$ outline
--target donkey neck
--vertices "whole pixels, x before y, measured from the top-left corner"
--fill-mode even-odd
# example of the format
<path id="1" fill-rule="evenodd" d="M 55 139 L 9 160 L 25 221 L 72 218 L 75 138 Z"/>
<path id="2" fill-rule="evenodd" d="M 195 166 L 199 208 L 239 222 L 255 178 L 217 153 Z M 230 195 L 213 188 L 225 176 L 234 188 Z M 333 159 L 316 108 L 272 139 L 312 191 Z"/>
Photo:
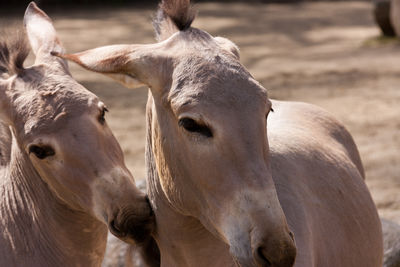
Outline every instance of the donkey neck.
<path id="1" fill-rule="evenodd" d="M 41 178 L 34 168 L 27 155 L 20 150 L 15 138 L 12 138 L 10 161 L 0 172 L 0 222 L 0 266 L 100 266 L 105 249 L 107 230 L 104 225 L 83 212 L 72 210 L 52 193 L 47 185 Z"/>
<path id="2" fill-rule="evenodd" d="M 148 177 L 148 194 L 156 217 L 157 225 L 157 230 L 154 236 L 160 249 L 161 257 L 161 266 L 174 266 L 178 267 L 183 266 L 236 266 L 233 261 L 229 251 L 229 247 L 209 232 L 196 218 L 182 214 L 172 207 L 161 186 L 160 178 L 171 178 L 169 177 L 161 177 L 157 170 L 155 157 L 153 152 L 152 119 L 153 121 L 152 107 L 153 101 L 150 93 L 147 105 L 147 113 L 146 111 L 147 123 L 146 154 L 146 165 Z M 210 255 L 218 256 L 216 258 Z"/>

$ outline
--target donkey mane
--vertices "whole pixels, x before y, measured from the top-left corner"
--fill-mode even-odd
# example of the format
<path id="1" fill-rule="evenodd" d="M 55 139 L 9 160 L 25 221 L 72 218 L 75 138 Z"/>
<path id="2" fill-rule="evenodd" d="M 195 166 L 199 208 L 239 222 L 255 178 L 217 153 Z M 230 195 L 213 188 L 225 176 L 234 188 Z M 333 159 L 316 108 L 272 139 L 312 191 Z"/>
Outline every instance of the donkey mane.
<path id="1" fill-rule="evenodd" d="M 15 33 L 11 34 L 4 31 L 0 32 L 0 77 L 5 73 L 9 75 L 19 74 L 23 69 L 23 64 L 29 53 L 30 49 L 27 40 L 26 34 L 23 31 L 19 30 Z"/>
<path id="2" fill-rule="evenodd" d="M 8 76 L 21 73 L 23 69 L 23 64 L 28 55 L 30 51 L 26 36 L 24 32 L 18 29 L 17 33 L 10 33 L 6 31 L 0 31 L 0 78 L 8 78 Z M 4 166 L 8 164 L 10 158 L 11 148 L 11 135 L 9 127 L 0 121 L 0 166 Z"/>
<path id="3" fill-rule="evenodd" d="M 6 166 L 10 160 L 11 148 L 11 133 L 7 125 L 3 124 L 0 120 L 0 167 L 2 166 Z"/>
<path id="4" fill-rule="evenodd" d="M 159 6 L 159 8 L 153 22 L 156 34 L 156 39 L 159 40 L 161 39 L 161 35 L 165 36 L 169 36 L 178 30 L 179 31 L 184 31 L 190 28 L 192 23 L 195 18 L 196 13 L 189 0 L 162 0 Z M 171 27 L 163 27 L 164 24 L 168 24 L 172 22 L 176 29 L 171 29 Z"/>

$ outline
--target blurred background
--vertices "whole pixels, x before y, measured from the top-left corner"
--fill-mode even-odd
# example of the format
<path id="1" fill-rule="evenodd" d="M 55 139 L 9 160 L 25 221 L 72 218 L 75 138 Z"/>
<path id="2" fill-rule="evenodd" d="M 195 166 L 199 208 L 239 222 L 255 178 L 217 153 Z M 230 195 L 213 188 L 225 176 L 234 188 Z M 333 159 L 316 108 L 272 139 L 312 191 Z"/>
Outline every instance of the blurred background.
<path id="1" fill-rule="evenodd" d="M 137 2 L 146 3 L 158 3 L 158 0 L 42 0 L 38 1 L 34 1 L 43 5 L 46 4 L 52 5 L 57 4 L 83 4 L 87 3 L 100 4 L 107 4 L 112 5 L 121 3 L 126 4 L 130 4 L 134 2 L 139 3 Z M 196 3 L 203 2 L 238 2 L 249 3 L 254 2 L 269 3 L 273 2 L 278 3 L 283 3 L 304 2 L 306 1 L 311 2 L 322 1 L 320 0 L 197 0 Z M 14 1 L 1 0 L 1 2 L 7 3 L 11 5 L 28 4 L 31 0 L 12 0 Z M 326 0 L 329 1 L 339 1 L 337 0 Z M 348 0 L 340 0 L 343 1 L 350 1 Z M 364 1 L 370 1 L 366 0 Z"/>
<path id="2" fill-rule="evenodd" d="M 227 37 L 240 47 L 242 62 L 258 80 L 269 90 L 272 99 L 309 102 L 325 108 L 345 124 L 352 134 L 359 148 L 366 171 L 366 180 L 382 217 L 400 221 L 400 43 L 395 35 L 396 23 L 400 22 L 395 12 L 391 15 L 390 11 L 395 9 L 397 0 L 378 1 L 309 1 L 248 0 L 244 1 L 196 1 L 198 16 L 193 25 L 207 31 L 213 35 Z M 113 1 L 71 0 L 66 1 L 42 0 L 37 2 L 52 18 L 60 38 L 68 52 L 76 52 L 99 46 L 122 43 L 150 43 L 155 41 L 151 21 L 157 5 L 153 0 L 142 1 L 122 0 Z M 127 165 L 137 179 L 144 179 L 145 111 L 147 88 L 132 90 L 122 87 L 107 78 L 88 72 L 70 63 L 74 77 L 87 88 L 97 94 L 109 106 L 108 122 L 122 146 L 126 157 Z M 14 29 L 21 27 L 24 11 L 29 1 L 0 1 L 0 28 Z M 33 63 L 31 56 L 26 65 Z"/>

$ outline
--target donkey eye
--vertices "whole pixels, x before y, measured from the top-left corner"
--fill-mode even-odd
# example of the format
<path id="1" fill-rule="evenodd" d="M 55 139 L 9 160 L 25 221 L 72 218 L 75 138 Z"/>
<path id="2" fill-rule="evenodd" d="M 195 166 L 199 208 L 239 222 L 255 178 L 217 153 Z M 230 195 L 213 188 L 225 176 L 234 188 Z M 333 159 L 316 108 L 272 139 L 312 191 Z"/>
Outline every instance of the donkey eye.
<path id="1" fill-rule="evenodd" d="M 198 133 L 203 135 L 207 137 L 211 137 L 213 136 L 211 131 L 207 126 L 199 124 L 194 120 L 189 118 L 183 118 L 179 120 L 179 125 L 189 132 Z"/>
<path id="2" fill-rule="evenodd" d="M 44 159 L 50 156 L 56 155 L 55 154 L 55 152 L 53 148 L 49 146 L 43 146 L 33 145 L 29 147 L 29 154 L 32 153 L 39 159 Z"/>
<path id="3" fill-rule="evenodd" d="M 108 110 L 105 106 L 104 109 L 103 107 L 99 115 L 98 120 L 103 126 L 105 122 L 105 113 L 109 111 Z"/>

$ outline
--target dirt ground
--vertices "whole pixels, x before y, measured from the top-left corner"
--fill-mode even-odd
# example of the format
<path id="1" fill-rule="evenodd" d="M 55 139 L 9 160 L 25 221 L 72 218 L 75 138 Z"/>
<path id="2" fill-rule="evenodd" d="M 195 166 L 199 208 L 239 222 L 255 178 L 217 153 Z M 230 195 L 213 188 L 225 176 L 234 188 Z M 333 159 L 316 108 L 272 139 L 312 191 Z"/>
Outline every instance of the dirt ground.
<path id="1" fill-rule="evenodd" d="M 194 25 L 207 31 L 215 36 L 225 36 L 240 46 L 242 62 L 263 85 L 270 90 L 271 98 L 313 103 L 327 109 L 346 125 L 356 139 L 366 171 L 367 182 L 380 213 L 384 217 L 400 222 L 400 42 L 377 40 L 380 33 L 373 20 L 371 3 L 366 2 L 324 2 L 326 3 L 282 4 L 204 3 L 197 6 L 199 13 Z M 123 43 L 153 43 L 153 33 L 151 23 L 154 7 L 131 7 L 127 8 L 107 8 L 46 10 L 53 19 L 60 38 L 69 52 L 75 52 L 103 45 Z M 91 73 L 71 64 L 73 76 L 90 90 L 99 95 L 109 107 L 108 121 L 125 153 L 127 164 L 137 180 L 145 177 L 144 161 L 146 88 L 134 90 L 125 89 L 107 78 Z M 23 12 L 22 8 L 21 16 L 0 11 L 0 28 L 14 24 L 21 24 Z"/>

